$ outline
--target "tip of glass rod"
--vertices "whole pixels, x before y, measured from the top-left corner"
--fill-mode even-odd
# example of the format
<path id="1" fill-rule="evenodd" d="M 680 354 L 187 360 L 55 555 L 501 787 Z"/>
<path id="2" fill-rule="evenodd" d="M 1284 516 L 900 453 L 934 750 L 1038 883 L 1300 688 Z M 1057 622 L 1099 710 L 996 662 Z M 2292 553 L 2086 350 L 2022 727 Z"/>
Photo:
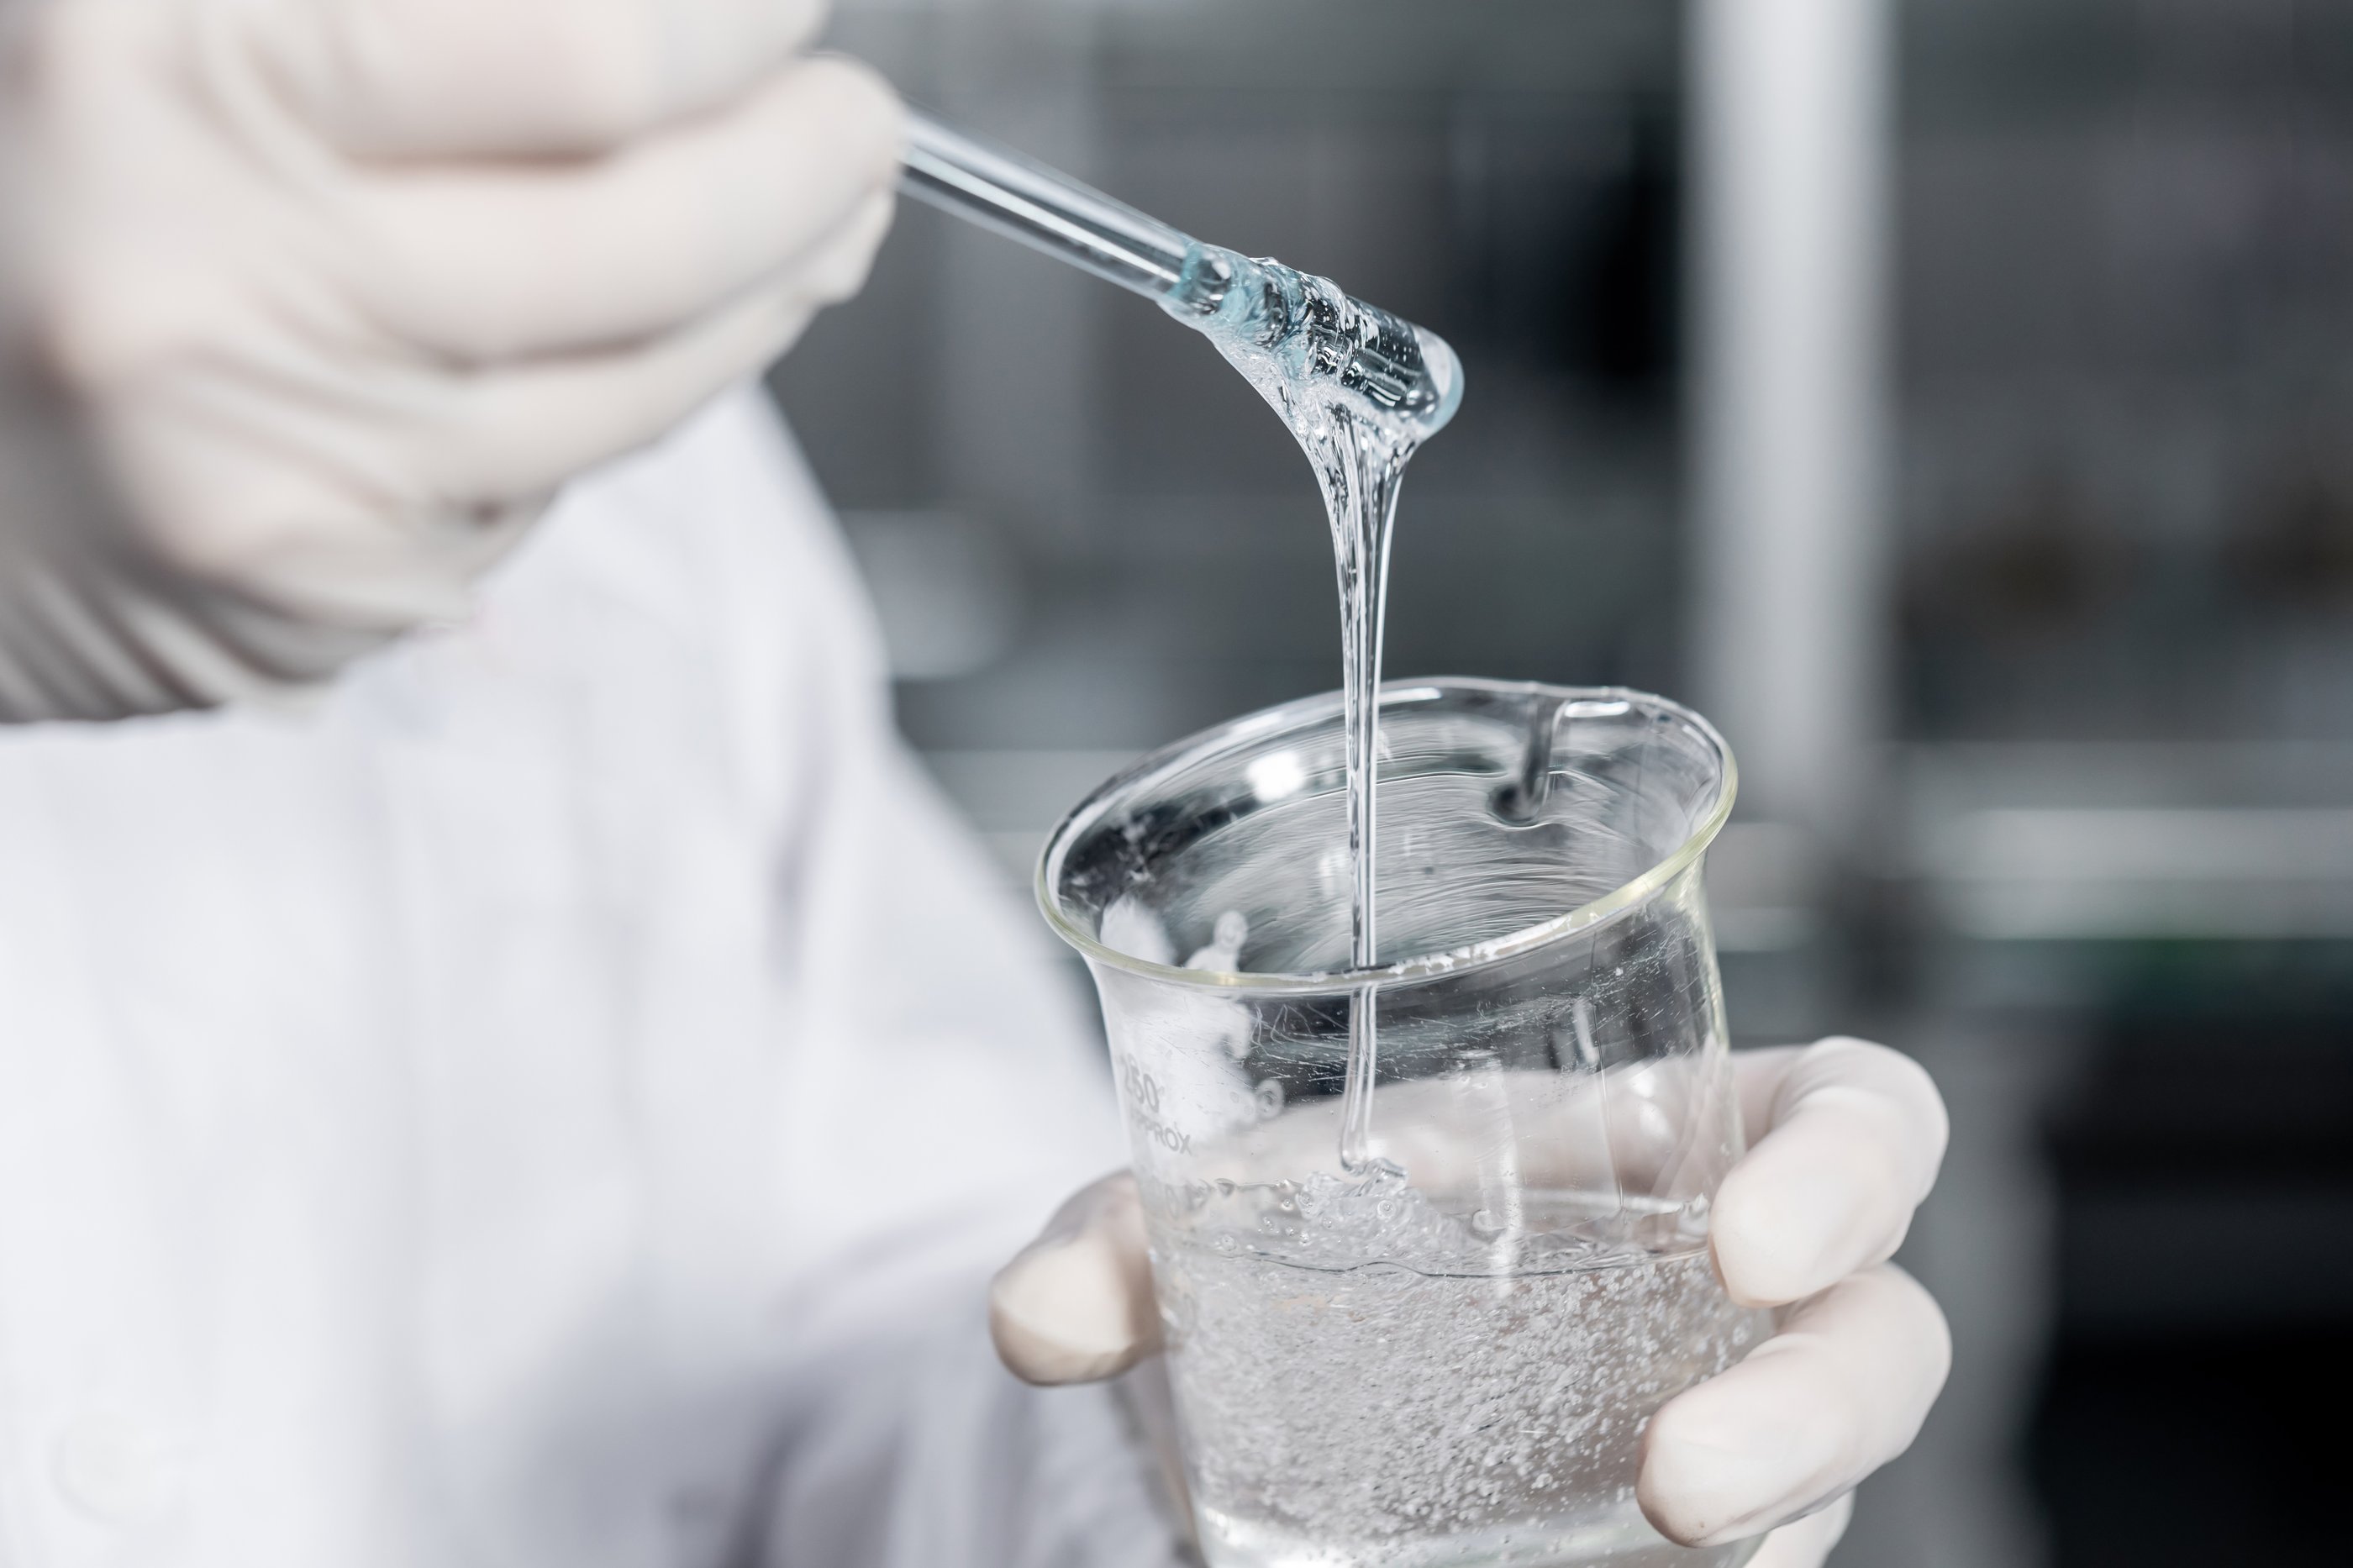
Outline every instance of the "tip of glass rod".
<path id="1" fill-rule="evenodd" d="M 1448 424 L 1461 406 L 1464 377 L 1459 358 L 1444 339 L 1417 324 L 1413 329 L 1422 357 L 1424 373 L 1437 395 L 1437 405 L 1426 419 L 1427 429 L 1432 434 Z"/>

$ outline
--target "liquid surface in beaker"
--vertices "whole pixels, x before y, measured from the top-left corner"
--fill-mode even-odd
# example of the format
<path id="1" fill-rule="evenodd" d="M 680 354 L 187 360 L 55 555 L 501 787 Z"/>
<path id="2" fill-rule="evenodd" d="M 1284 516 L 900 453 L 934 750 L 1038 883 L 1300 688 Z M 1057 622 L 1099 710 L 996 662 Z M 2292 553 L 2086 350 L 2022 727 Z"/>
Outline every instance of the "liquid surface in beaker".
<path id="1" fill-rule="evenodd" d="M 1486 1563 L 1608 1565 L 1611 1568 L 1725 1568 L 1746 1560 L 1755 1543 L 1694 1552 L 1664 1542 L 1641 1516 L 1634 1496 L 1641 1428 L 1667 1398 L 1736 1363 L 1769 1331 L 1769 1315 L 1734 1306 L 1715 1279 L 1704 1249 L 1669 1237 L 1660 1250 L 1621 1246 L 1594 1250 L 1577 1265 L 1520 1273 L 1430 1273 L 1395 1263 L 1318 1268 L 1299 1258 L 1396 1257 L 1426 1244 L 1450 1258 L 1465 1234 L 1453 1207 L 1413 1191 L 1357 1194 L 1338 1184 L 1287 1199 L 1308 1245 L 1269 1247 L 1266 1229 L 1155 1224 L 1154 1258 L 1205 1555 L 1212 1568 L 1460 1568 Z M 1575 1234 L 1585 1223 L 1577 1195 L 1529 1194 L 1526 1222 L 1541 1233 Z"/>

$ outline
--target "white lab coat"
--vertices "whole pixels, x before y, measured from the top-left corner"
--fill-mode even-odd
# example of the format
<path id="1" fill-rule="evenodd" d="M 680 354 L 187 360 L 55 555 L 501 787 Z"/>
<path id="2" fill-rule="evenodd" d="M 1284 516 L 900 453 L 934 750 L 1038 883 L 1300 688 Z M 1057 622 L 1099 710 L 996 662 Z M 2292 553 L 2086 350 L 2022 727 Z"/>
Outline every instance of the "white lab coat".
<path id="1" fill-rule="evenodd" d="M 0 731 L 0 1564 L 7 1568 L 624 1568 L 768 1562 L 813 1568 L 1162 1564 L 1173 1551 L 1116 1400 L 1098 1391 L 1035 1394 L 994 1366 L 982 1324 L 981 1281 L 1064 1193 L 1122 1158 L 1105 1087 L 1033 915 L 1002 892 L 893 737 L 871 618 L 820 499 L 762 398 L 743 389 L 669 440 L 575 486 L 461 628 L 413 640 L 353 672 L 312 716 L 234 712 L 124 725 Z"/>

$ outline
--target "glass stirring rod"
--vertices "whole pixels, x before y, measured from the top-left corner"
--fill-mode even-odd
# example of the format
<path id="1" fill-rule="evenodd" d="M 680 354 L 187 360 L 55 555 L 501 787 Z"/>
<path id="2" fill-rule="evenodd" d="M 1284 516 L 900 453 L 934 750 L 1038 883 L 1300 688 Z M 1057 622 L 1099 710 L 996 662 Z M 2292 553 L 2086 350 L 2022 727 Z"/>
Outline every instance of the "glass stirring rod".
<path id="1" fill-rule="evenodd" d="M 1447 423 L 1459 405 L 1463 379 L 1452 351 L 1435 334 L 1347 296 L 1325 279 L 1201 242 L 1063 174 L 913 110 L 910 113 L 900 188 L 909 195 L 1028 245 L 1155 301 L 1171 314 L 1201 331 L 1241 335 L 1270 353 L 1296 356 L 1388 413 L 1420 425 L 1425 436 Z"/>
<path id="2" fill-rule="evenodd" d="M 1189 237 L 1062 174 L 940 122 L 919 110 L 910 111 L 900 187 L 907 195 L 1039 249 L 1116 284 L 1159 301 L 1179 284 L 1193 243 Z"/>

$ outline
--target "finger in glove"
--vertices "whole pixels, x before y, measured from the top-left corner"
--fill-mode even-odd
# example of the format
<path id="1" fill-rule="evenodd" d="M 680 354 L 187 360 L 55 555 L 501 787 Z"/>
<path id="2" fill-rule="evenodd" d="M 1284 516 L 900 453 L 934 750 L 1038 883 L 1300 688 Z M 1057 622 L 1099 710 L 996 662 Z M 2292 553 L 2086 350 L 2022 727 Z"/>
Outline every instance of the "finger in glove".
<path id="1" fill-rule="evenodd" d="M 1734 1058 L 1754 1145 L 1725 1179 L 1715 1204 L 1711 1243 L 1720 1275 L 1733 1298 L 1746 1306 L 1777 1306 L 1805 1299 L 1852 1273 L 1892 1257 L 1907 1233 L 1912 1215 L 1933 1185 L 1948 1135 L 1946 1111 L 1933 1082 L 1917 1065 L 1886 1047 L 1835 1037 L 1801 1049 L 1742 1053 Z"/>
<path id="2" fill-rule="evenodd" d="M 1031 1384 L 1055 1385 L 1096 1381 L 1115 1375 L 1159 1348 L 1161 1328 L 1155 1303 L 1140 1198 L 1133 1176 L 1124 1171 L 1083 1188 L 1058 1211 L 1040 1236 L 998 1272 L 990 1289 L 990 1328 L 999 1355 L 1009 1370 Z"/>
<path id="3" fill-rule="evenodd" d="M 1672 1399 L 1652 1417 L 1644 1436 L 1637 1497 L 1647 1518 L 1670 1539 L 1694 1546 L 1742 1540 L 1819 1507 L 1909 1447 L 1946 1378 L 1950 1363 L 1950 1337 L 1942 1313 L 1924 1289 L 1890 1263 L 1841 1282 L 1797 1309 L 1778 1333 L 1732 1369 Z"/>

